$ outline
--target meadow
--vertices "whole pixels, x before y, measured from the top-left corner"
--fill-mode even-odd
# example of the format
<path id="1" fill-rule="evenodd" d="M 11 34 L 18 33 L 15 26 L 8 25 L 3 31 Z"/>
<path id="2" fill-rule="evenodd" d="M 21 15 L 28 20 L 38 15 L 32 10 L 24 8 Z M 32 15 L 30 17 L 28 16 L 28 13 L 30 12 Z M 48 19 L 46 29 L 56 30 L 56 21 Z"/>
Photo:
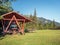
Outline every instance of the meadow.
<path id="1" fill-rule="evenodd" d="M 17 34 L 15 35 L 7 35 L 4 37 L 0 37 L 0 45 L 60 45 L 60 30 L 37 30 L 32 33 L 27 33 L 24 35 Z"/>

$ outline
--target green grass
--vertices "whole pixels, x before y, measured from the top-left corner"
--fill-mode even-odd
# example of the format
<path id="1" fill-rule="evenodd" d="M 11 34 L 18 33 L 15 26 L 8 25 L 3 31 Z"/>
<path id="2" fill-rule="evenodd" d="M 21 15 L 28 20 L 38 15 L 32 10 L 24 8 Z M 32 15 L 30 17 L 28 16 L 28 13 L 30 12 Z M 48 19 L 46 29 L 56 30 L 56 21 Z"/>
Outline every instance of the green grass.
<path id="1" fill-rule="evenodd" d="M 7 35 L 4 37 L 2 38 L 5 38 L 1 40 L 0 38 L 0 45 L 60 45 L 60 30 L 37 30 L 39 31 L 35 31 L 34 33 L 27 33 L 24 35 L 18 35 L 20 34 L 16 35 Z"/>

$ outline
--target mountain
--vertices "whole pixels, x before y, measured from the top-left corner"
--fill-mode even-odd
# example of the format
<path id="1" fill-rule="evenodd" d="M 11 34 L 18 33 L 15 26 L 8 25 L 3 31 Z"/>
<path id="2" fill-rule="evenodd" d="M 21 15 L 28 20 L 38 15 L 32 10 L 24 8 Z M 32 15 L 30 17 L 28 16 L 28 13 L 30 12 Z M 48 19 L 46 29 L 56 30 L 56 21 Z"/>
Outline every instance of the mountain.
<path id="1" fill-rule="evenodd" d="M 43 24 L 47 23 L 51 23 L 53 21 L 43 18 L 44 17 L 39 17 L 37 18 L 39 23 L 40 20 L 42 23 Z M 55 25 L 58 26 L 60 26 L 60 23 L 55 21 Z"/>

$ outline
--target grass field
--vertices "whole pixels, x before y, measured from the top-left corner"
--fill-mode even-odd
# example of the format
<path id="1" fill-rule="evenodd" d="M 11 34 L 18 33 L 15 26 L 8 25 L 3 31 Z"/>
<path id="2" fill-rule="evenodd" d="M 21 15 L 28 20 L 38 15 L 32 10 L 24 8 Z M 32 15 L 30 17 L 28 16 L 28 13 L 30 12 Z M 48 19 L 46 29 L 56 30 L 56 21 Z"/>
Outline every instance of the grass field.
<path id="1" fill-rule="evenodd" d="M 2 40 L 0 37 L 0 45 L 60 45 L 60 30 L 39 30 L 37 31 L 33 32 L 35 33 L 27 33 L 24 35 L 18 35 L 20 34 L 16 35 L 6 35 L 5 38 L 4 36 Z"/>

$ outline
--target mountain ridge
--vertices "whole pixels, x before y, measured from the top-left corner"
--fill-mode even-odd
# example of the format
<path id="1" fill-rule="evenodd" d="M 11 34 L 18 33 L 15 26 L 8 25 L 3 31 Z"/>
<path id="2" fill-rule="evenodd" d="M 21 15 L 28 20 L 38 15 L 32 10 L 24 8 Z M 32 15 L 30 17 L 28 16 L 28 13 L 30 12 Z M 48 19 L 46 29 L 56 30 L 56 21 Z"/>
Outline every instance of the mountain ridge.
<path id="1" fill-rule="evenodd" d="M 48 22 L 48 23 L 52 22 L 52 20 L 46 19 L 42 17 L 37 17 L 37 21 L 38 20 L 43 22 L 43 24 Z M 55 21 L 55 25 L 58 26 L 60 26 L 60 23 Z"/>

